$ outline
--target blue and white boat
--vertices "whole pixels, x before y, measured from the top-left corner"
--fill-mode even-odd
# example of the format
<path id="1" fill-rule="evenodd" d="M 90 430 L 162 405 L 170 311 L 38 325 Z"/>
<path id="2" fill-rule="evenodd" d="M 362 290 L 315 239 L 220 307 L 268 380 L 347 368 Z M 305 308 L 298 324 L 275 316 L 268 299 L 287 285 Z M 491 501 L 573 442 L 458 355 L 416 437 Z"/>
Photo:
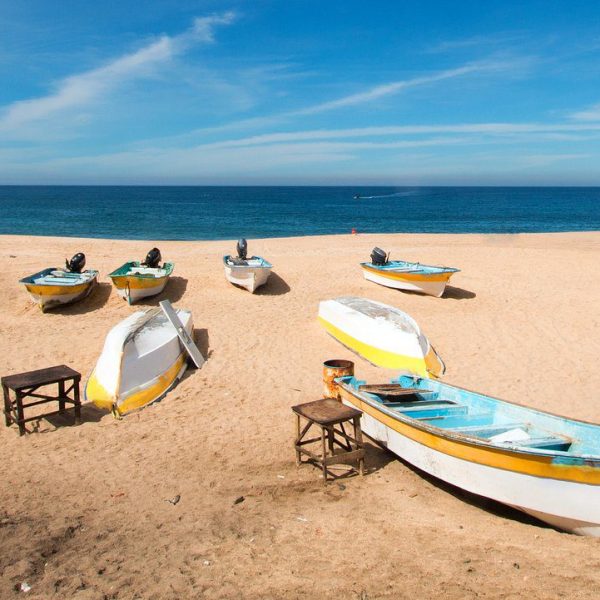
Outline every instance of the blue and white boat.
<path id="1" fill-rule="evenodd" d="M 419 292 L 437 297 L 441 297 L 450 278 L 454 273 L 459 272 L 458 268 L 427 265 L 401 260 L 389 261 L 389 254 L 376 247 L 371 254 L 371 262 L 360 263 L 365 279 L 392 288 Z"/>
<path id="2" fill-rule="evenodd" d="M 455 486 L 516 508 L 558 528 L 578 534 L 600 537 L 600 425 L 593 424 L 555 415 L 494 398 L 434 380 L 407 376 L 401 376 L 384 385 L 370 385 L 353 377 L 342 377 L 335 380 L 343 403 L 363 411 L 362 427 L 366 434 L 414 466 Z"/>
<path id="3" fill-rule="evenodd" d="M 260 256 L 255 256 L 247 257 L 247 243 L 245 239 L 240 239 L 237 244 L 237 256 L 227 255 L 223 257 L 226 278 L 233 284 L 244 288 L 253 293 L 259 287 L 266 283 L 271 272 L 272 264 Z"/>

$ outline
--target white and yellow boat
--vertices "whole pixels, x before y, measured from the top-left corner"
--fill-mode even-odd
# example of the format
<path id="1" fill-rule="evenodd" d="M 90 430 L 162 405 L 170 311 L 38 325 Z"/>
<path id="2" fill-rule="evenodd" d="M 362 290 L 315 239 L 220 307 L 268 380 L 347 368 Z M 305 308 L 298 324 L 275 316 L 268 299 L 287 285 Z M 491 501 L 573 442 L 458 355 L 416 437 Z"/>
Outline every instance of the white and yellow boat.
<path id="1" fill-rule="evenodd" d="M 360 263 L 365 279 L 392 288 L 418 292 L 437 297 L 441 297 L 452 275 L 461 270 L 451 267 L 435 266 L 400 260 L 389 261 L 389 256 L 382 249 L 375 247 L 371 255 L 371 262 Z"/>
<path id="2" fill-rule="evenodd" d="M 444 373 L 445 365 L 417 324 L 409 315 L 393 307 L 371 300 L 355 297 L 341 297 L 320 302 L 318 319 L 327 332 L 347 347 L 375 365 L 425 377 L 432 375 L 436 377 Z"/>
<path id="3" fill-rule="evenodd" d="M 114 327 L 107 335 L 103 350 L 93 371 L 86 384 L 84 393 L 86 400 L 91 401 L 100 408 L 110 410 L 116 415 L 120 416 L 147 405 L 163 397 L 179 380 L 187 367 L 187 352 L 180 341 L 178 332 L 159 307 L 143 311 L 137 311 Z M 193 321 L 191 311 L 178 309 L 176 313 L 185 331 L 191 336 L 193 329 Z"/>
<path id="4" fill-rule="evenodd" d="M 158 266 L 161 259 L 160 251 L 155 247 L 148 254 L 144 262 L 131 261 L 124 264 L 109 275 L 119 295 L 131 304 L 143 298 L 154 296 L 163 291 L 174 269 L 174 264 L 166 261 L 162 266 Z"/>
<path id="5" fill-rule="evenodd" d="M 98 270 L 92 270 L 80 271 L 85 265 L 85 256 L 81 253 L 74 256 L 69 263 L 67 260 L 65 269 L 58 269 L 54 267 L 50 267 L 22 279 L 18 282 L 23 284 L 35 303 L 39 305 L 43 312 L 49 309 L 79 301 L 87 297 L 97 284 Z"/>
<path id="6" fill-rule="evenodd" d="M 342 402 L 363 412 L 362 431 L 403 459 L 425 472 L 462 489 L 514 507 L 558 528 L 578 534 L 600 537 L 600 426 L 555 415 L 512 403 L 430 379 L 401 376 L 384 385 L 371 384 L 351 376 L 335 379 Z"/>

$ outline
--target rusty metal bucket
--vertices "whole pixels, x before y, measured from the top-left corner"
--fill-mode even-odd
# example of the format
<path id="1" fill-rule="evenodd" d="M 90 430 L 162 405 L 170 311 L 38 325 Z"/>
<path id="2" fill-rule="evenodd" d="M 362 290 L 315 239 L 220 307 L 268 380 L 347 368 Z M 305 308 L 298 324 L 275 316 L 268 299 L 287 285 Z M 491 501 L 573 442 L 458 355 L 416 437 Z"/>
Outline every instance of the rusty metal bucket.
<path id="1" fill-rule="evenodd" d="M 335 378 L 345 376 L 354 376 L 354 364 L 352 361 L 341 359 L 331 359 L 333 360 L 328 360 L 323 363 L 323 383 L 324 397 L 338 399 L 339 397 L 337 387 L 334 381 Z"/>

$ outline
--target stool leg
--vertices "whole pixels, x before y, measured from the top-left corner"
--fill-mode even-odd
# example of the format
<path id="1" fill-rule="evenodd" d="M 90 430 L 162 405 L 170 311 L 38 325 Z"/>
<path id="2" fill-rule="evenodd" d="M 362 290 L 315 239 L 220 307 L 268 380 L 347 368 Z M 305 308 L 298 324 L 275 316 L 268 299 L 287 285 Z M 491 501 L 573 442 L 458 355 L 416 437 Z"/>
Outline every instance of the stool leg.
<path id="1" fill-rule="evenodd" d="M 5 423 L 6 426 L 10 426 L 12 422 L 11 412 L 12 410 L 12 403 L 10 399 L 8 387 L 3 384 L 4 409 Z"/>
<path id="2" fill-rule="evenodd" d="M 81 424 L 81 410 L 80 387 L 80 380 L 76 379 L 74 383 L 74 387 L 73 392 L 74 390 L 75 414 L 75 424 Z"/>
<path id="3" fill-rule="evenodd" d="M 25 426 L 23 421 L 24 419 L 23 396 L 21 392 L 17 392 L 16 395 L 17 419 L 17 421 L 19 428 L 19 433 L 22 437 L 26 432 Z"/>
<path id="4" fill-rule="evenodd" d="M 64 381 L 60 381 L 59 383 L 58 381 L 59 403 L 59 411 L 61 414 L 65 412 L 65 403 L 64 399 L 65 395 L 65 386 Z"/>
<path id="5" fill-rule="evenodd" d="M 334 456 L 334 432 L 333 427 L 327 427 L 327 431 L 328 445 L 330 455 Z"/>
<path id="6" fill-rule="evenodd" d="M 300 415 L 296 415 L 297 419 L 297 430 L 295 447 L 296 455 L 296 467 L 300 466 L 301 462 L 301 454 L 298 448 L 298 445 L 300 441 L 301 427 L 300 419 Z"/>
<path id="7" fill-rule="evenodd" d="M 322 452 L 322 458 L 323 480 L 323 484 L 326 485 L 327 483 L 327 472 L 326 463 L 327 453 L 325 429 L 322 425 L 321 430 Z"/>
<path id="8" fill-rule="evenodd" d="M 362 433 L 360 423 L 360 417 L 354 417 L 353 421 L 354 429 L 354 437 L 357 441 L 357 448 L 363 449 L 363 456 L 359 460 L 359 475 L 363 477 L 364 471 L 364 446 L 362 438 Z"/>

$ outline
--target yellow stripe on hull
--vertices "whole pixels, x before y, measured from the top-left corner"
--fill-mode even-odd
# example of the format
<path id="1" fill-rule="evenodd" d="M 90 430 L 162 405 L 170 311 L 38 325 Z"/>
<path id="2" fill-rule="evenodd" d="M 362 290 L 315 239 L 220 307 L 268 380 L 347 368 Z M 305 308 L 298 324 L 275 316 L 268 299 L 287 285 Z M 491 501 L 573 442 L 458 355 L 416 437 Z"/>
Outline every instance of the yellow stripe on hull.
<path id="1" fill-rule="evenodd" d="M 73 286 L 43 285 L 29 284 L 25 284 L 26 289 L 30 294 L 34 294 L 38 296 L 53 296 L 58 297 L 68 295 L 80 294 L 86 291 L 90 287 L 92 286 L 96 279 L 88 282 Z"/>
<path id="2" fill-rule="evenodd" d="M 553 479 L 595 485 L 600 485 L 600 470 L 595 468 L 583 465 L 579 466 L 557 464 L 552 462 L 552 456 L 529 455 L 519 454 L 510 451 L 497 448 L 484 447 L 464 441 L 447 438 L 418 428 L 389 416 L 345 390 L 342 386 L 338 386 L 340 395 L 354 406 L 396 432 L 407 438 L 444 454 L 470 462 L 486 466 L 529 475 Z"/>
<path id="3" fill-rule="evenodd" d="M 157 278 L 126 276 L 114 276 L 112 279 L 113 283 L 117 289 L 125 289 L 128 287 L 131 289 L 146 289 L 163 286 L 168 278 L 168 276 Z"/>
<path id="4" fill-rule="evenodd" d="M 418 281 L 441 282 L 448 281 L 454 273 L 452 272 L 445 272 L 428 274 L 401 272 L 395 272 L 391 270 L 376 269 L 366 266 L 361 266 L 364 270 L 378 275 L 385 278 L 412 281 Z"/>
<path id="5" fill-rule="evenodd" d="M 107 391 L 97 379 L 95 370 L 91 375 L 87 383 L 85 393 L 86 399 L 91 401 L 99 408 L 112 411 L 119 415 L 123 415 L 147 405 L 161 398 L 177 380 L 185 365 L 186 353 L 181 353 L 177 360 L 166 372 L 154 379 L 152 384 L 129 395 L 122 401 Z"/>
<path id="6" fill-rule="evenodd" d="M 397 370 L 405 370 L 423 377 L 436 376 L 440 374 L 442 368 L 435 354 L 431 348 L 425 358 L 412 357 L 384 350 L 365 343 L 349 335 L 321 317 L 318 317 L 319 322 L 330 334 L 347 347 L 365 358 L 374 365 Z"/>

